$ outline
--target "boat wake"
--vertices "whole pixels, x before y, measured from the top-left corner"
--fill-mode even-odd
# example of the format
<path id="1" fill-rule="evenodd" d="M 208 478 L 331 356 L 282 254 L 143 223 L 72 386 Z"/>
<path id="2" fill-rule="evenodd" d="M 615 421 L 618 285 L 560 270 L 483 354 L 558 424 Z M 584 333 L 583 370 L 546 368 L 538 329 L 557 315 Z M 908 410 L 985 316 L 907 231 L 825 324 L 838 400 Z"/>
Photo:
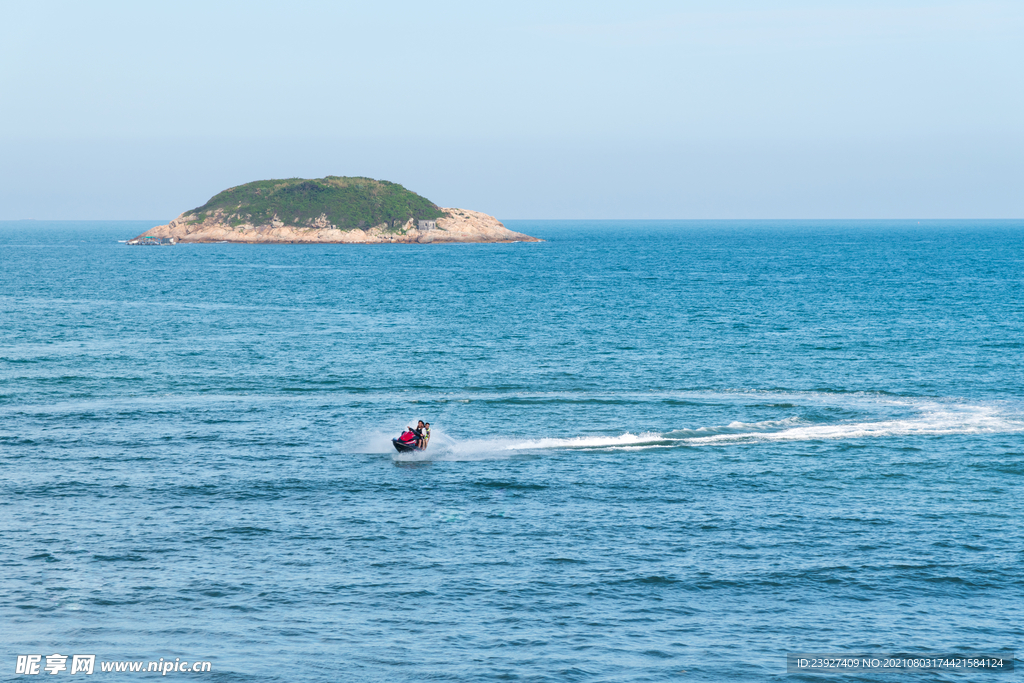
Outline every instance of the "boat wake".
<path id="1" fill-rule="evenodd" d="M 780 419 L 749 423 L 736 421 L 721 425 L 674 429 L 663 432 L 645 432 L 567 437 L 456 439 L 435 428 L 428 451 L 421 453 L 395 453 L 388 436 L 380 434 L 368 444 L 367 452 L 390 452 L 395 461 L 453 461 L 499 459 L 534 456 L 555 451 L 627 451 L 708 447 L 717 445 L 786 442 L 879 439 L 890 437 L 937 437 L 953 435 L 1024 433 L 1024 419 L 1006 414 L 995 406 L 908 400 L 888 400 L 880 403 L 910 414 L 895 418 L 870 419 L 830 422 L 795 415 Z"/>

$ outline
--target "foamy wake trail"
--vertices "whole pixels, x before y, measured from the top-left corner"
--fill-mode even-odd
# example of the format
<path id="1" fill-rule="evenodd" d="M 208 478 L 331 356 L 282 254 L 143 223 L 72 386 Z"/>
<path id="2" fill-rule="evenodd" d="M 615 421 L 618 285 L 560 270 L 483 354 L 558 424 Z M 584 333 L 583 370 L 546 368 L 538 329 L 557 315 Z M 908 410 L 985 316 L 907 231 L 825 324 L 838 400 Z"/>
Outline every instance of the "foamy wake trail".
<path id="1" fill-rule="evenodd" d="M 454 461 L 500 459 L 553 450 L 624 450 L 666 449 L 732 443 L 785 442 L 968 434 L 1003 434 L 1024 432 L 1024 420 L 1002 414 L 996 407 L 932 402 L 885 401 L 880 403 L 916 411 L 916 415 L 898 418 L 821 424 L 808 421 L 797 416 L 751 423 L 734 421 L 724 425 L 677 429 L 663 433 L 650 432 L 570 437 L 566 438 L 546 437 L 529 439 L 497 438 L 456 439 L 436 430 L 426 453 L 395 453 L 388 436 L 373 434 L 365 452 L 390 452 L 396 461 Z"/>
<path id="2" fill-rule="evenodd" d="M 657 433 L 649 432 L 634 434 L 628 432 L 618 436 L 597 436 L 566 438 L 544 438 L 528 440 L 515 440 L 506 442 L 503 446 L 505 450 L 512 451 L 558 449 L 581 449 L 610 448 L 641 445 L 651 445 L 668 444 L 672 441 Z"/>
<path id="3" fill-rule="evenodd" d="M 618 448 L 635 444 L 642 445 L 673 445 L 671 441 L 654 432 L 636 435 L 628 433 L 617 436 L 578 437 L 574 438 L 508 439 L 485 438 L 458 440 L 434 430 L 427 452 L 395 453 L 389 439 L 386 444 L 394 460 L 406 462 L 429 461 L 456 461 L 506 459 L 520 454 L 551 450 L 577 450 Z M 375 449 L 366 452 L 382 452 Z"/>
<path id="4" fill-rule="evenodd" d="M 426 452 L 397 454 L 395 459 L 406 461 L 428 460 L 437 461 L 451 460 L 455 461 L 501 459 L 512 457 L 518 454 L 549 450 L 573 450 L 606 448 L 635 443 L 655 443 L 665 441 L 659 434 L 632 435 L 627 433 L 619 436 L 606 437 L 547 438 L 525 440 L 517 439 L 499 439 L 487 438 L 458 440 L 442 435 L 434 435 Z"/>
<path id="5" fill-rule="evenodd" d="M 682 445 L 696 446 L 720 443 L 805 441 L 816 440 L 838 440 L 903 436 L 935 436 L 961 434 L 988 434 L 1024 432 L 1024 423 L 1006 418 L 993 408 L 982 406 L 942 406 L 931 404 L 919 406 L 920 415 L 902 419 L 826 424 L 810 424 L 795 417 L 779 421 L 771 421 L 751 424 L 734 422 L 726 426 L 675 431 L 669 434 Z"/>

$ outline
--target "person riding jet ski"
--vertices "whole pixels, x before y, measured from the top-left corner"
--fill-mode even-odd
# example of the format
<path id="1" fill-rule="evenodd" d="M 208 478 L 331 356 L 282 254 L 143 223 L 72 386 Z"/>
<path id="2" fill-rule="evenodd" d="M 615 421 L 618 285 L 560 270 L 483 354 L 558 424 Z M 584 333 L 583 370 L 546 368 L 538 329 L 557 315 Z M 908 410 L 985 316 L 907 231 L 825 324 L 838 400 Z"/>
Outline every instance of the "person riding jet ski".
<path id="1" fill-rule="evenodd" d="M 415 429 L 407 426 L 405 431 L 399 437 L 392 440 L 394 447 L 400 452 L 404 452 L 420 450 L 424 450 L 429 439 L 429 428 L 427 428 L 421 419 Z M 424 431 L 426 428 L 426 437 L 424 437 Z"/>

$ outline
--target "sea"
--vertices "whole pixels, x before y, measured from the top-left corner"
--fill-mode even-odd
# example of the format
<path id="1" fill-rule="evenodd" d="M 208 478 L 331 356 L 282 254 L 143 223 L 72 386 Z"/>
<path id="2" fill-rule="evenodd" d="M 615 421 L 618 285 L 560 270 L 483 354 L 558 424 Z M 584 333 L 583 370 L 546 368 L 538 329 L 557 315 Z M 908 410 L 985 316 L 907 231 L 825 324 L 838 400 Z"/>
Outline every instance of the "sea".
<path id="1" fill-rule="evenodd" d="M 0 230 L 0 680 L 36 680 L 19 673 L 38 655 L 41 676 L 70 676 L 75 657 L 93 656 L 98 680 L 383 682 L 918 681 L 1021 680 L 1024 588 L 1024 221 L 509 221 L 507 227 L 544 239 L 538 244 L 128 246 L 121 243 L 160 222 L 4 222 Z M 1004 653 L 1016 673 L 943 668 L 788 673 L 792 653 L 858 653 L 914 657 L 943 653 Z M 418 419 L 431 422 L 432 438 L 424 452 L 399 454 L 390 440 Z M 100 669 L 133 661 L 159 663 L 160 673 Z M 184 672 L 191 662 L 209 662 L 208 671 Z"/>

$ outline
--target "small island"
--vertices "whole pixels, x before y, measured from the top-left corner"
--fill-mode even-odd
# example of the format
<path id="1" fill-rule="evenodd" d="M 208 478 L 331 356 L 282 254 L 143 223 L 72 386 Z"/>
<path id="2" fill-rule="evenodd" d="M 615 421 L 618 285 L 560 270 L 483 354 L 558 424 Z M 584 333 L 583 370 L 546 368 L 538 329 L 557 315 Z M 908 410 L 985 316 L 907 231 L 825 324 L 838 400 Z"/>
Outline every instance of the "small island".
<path id="1" fill-rule="evenodd" d="M 540 242 L 537 238 L 509 230 L 493 216 L 470 210 L 441 207 L 395 183 L 367 178 L 329 176 L 321 179 L 293 179 L 256 181 L 228 189 L 216 195 L 204 205 L 183 213 L 168 224 L 155 227 L 131 240 L 127 244 L 217 243 L 222 242 L 257 243 L 485 243 Z"/>

